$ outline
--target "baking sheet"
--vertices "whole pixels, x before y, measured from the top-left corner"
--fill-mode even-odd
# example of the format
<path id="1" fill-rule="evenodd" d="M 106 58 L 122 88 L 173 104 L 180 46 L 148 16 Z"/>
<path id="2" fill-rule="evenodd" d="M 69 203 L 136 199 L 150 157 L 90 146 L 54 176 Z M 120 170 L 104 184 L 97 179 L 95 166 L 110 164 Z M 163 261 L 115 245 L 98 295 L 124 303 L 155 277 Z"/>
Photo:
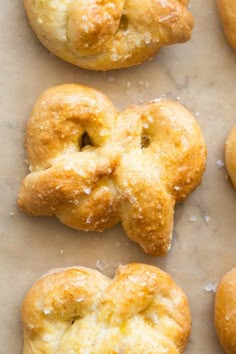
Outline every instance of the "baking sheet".
<path id="1" fill-rule="evenodd" d="M 25 17 L 21 1 L 1 1 L 0 5 L 1 39 L 0 37 L 1 63 L 0 89 L 1 111 L 1 130 L 0 149 L 1 169 L 0 190 L 1 194 L 0 213 L 1 321 L 2 319 L 0 354 L 22 354 L 22 337 L 19 308 L 25 292 L 41 274 L 52 268 L 76 265 L 82 265 L 102 270 L 107 275 L 112 276 L 118 264 L 136 261 L 156 265 L 169 272 L 188 295 L 193 321 L 192 334 L 186 353 L 197 354 L 201 353 L 214 354 L 222 353 L 217 341 L 213 325 L 213 305 L 214 293 L 204 291 L 205 285 L 216 283 L 226 271 L 235 265 L 236 225 L 236 194 L 226 177 L 225 168 L 217 168 L 217 160 L 223 160 L 223 146 L 226 135 L 236 120 L 235 113 L 236 100 L 235 89 L 236 65 L 236 53 L 231 50 L 224 39 L 216 11 L 215 1 L 192 0 L 191 9 L 195 19 L 195 27 L 192 39 L 186 44 L 163 48 L 154 60 L 134 68 L 104 73 L 86 71 L 65 63 L 53 56 L 39 44 L 29 26 Z M 110 97 L 120 110 L 128 105 L 166 95 L 167 98 L 178 99 L 195 114 L 202 128 L 209 152 L 207 169 L 201 187 L 189 197 L 185 203 L 176 207 L 175 222 L 175 235 L 172 250 L 166 258 L 149 257 L 135 244 L 128 240 L 119 226 L 102 234 L 77 232 L 65 227 L 53 218 L 30 218 L 19 211 L 15 203 L 21 181 L 27 172 L 26 160 L 23 144 L 27 119 L 35 100 L 40 93 L 47 88 L 62 83 L 79 83 L 88 85 L 101 90 Z"/>

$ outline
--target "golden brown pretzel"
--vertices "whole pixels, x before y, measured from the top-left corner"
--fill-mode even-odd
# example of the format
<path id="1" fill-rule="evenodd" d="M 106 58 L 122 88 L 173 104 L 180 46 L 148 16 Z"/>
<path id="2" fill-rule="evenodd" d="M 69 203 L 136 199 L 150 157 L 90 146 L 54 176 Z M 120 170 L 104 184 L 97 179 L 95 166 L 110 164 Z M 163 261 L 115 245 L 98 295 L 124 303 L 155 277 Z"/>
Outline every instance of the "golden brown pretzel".
<path id="1" fill-rule="evenodd" d="M 216 295 L 215 304 L 215 324 L 217 333 L 221 344 L 227 354 L 236 354 L 236 268 L 233 268 L 232 270 L 225 274 L 218 286 Z"/>
<path id="2" fill-rule="evenodd" d="M 236 49 L 236 4 L 235 0 L 217 0 L 218 7 L 223 27 L 225 35 L 228 41 L 233 48 Z"/>
<path id="3" fill-rule="evenodd" d="M 102 231 L 120 221 L 129 237 L 140 244 L 147 253 L 154 255 L 165 255 L 170 247 L 175 203 L 184 199 L 200 182 L 205 167 L 206 149 L 200 129 L 196 121 L 184 107 L 177 103 L 164 101 L 152 102 L 139 106 L 131 106 L 119 115 L 107 97 L 93 89 L 77 85 L 66 85 L 52 88 L 43 93 L 37 101 L 29 120 L 26 139 L 26 147 L 31 173 L 24 179 L 19 195 L 18 203 L 24 211 L 32 215 L 55 215 L 65 224 L 76 229 Z M 83 147 L 82 141 L 86 131 L 90 139 L 90 144 Z"/>
<path id="4" fill-rule="evenodd" d="M 162 46 L 186 41 L 190 38 L 193 25 L 193 19 L 187 8 L 188 0 L 141 0 L 88 0 L 24 0 L 25 9 L 32 27 L 41 42 L 51 51 L 62 59 L 69 62 L 82 67 L 95 70 L 106 70 L 132 66 L 140 63 L 155 55 Z"/>
<path id="5" fill-rule="evenodd" d="M 236 125 L 231 131 L 226 141 L 225 148 L 225 160 L 227 169 L 232 182 L 235 188 L 236 188 Z"/>
<path id="6" fill-rule="evenodd" d="M 127 354 L 160 354 L 164 353 L 173 354 L 183 353 L 189 337 L 191 326 L 191 316 L 186 297 L 183 292 L 174 282 L 168 274 L 155 267 L 142 264 L 131 264 L 119 267 L 113 280 L 94 270 L 81 267 L 74 267 L 50 272 L 33 285 L 26 295 L 22 307 L 22 315 L 24 331 L 24 349 L 23 354 L 85 354 L 116 354 L 120 353 Z"/>

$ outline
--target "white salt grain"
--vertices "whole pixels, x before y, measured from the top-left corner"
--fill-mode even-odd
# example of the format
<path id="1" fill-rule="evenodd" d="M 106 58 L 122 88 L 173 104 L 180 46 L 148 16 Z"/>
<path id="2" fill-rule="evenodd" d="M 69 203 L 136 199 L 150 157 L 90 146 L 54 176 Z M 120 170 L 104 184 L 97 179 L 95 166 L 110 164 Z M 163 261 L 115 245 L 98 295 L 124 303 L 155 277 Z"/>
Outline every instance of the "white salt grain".
<path id="1" fill-rule="evenodd" d="M 210 222 L 210 218 L 207 214 L 205 217 L 204 215 L 204 219 L 207 224 Z"/>
<path id="2" fill-rule="evenodd" d="M 84 188 L 84 193 L 88 195 L 91 193 L 91 188 L 87 187 Z"/>
<path id="3" fill-rule="evenodd" d="M 195 216 L 191 216 L 189 220 L 191 222 L 196 222 L 197 221 L 197 217 Z"/>
<path id="4" fill-rule="evenodd" d="M 220 169 L 224 167 L 224 162 L 221 160 L 217 160 L 216 162 L 216 166 L 219 170 Z"/>
<path id="5" fill-rule="evenodd" d="M 216 283 L 214 284 L 210 283 L 208 284 L 204 287 L 204 290 L 207 292 L 213 292 L 215 293 L 217 289 L 218 284 Z"/>

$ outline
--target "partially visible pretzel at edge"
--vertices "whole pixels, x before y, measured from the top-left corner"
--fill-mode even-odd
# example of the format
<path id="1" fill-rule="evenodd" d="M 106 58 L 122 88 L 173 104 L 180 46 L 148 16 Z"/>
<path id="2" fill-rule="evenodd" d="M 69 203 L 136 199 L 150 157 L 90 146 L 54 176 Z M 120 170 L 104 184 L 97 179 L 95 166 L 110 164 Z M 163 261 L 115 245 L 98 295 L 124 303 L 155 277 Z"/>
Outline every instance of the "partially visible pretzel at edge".
<path id="1" fill-rule="evenodd" d="M 141 106 L 132 106 L 119 114 L 109 99 L 101 93 L 93 89 L 77 85 L 65 85 L 49 89 L 40 96 L 35 105 L 28 123 L 26 139 L 26 147 L 31 173 L 24 179 L 19 194 L 18 203 L 25 212 L 31 215 L 56 215 L 62 223 L 78 230 L 93 231 L 102 231 L 121 221 L 123 227 L 129 238 L 137 242 L 150 255 L 165 255 L 170 247 L 175 203 L 183 200 L 200 184 L 206 161 L 206 148 L 200 128 L 193 116 L 179 103 L 164 101 L 149 102 Z"/>
<path id="2" fill-rule="evenodd" d="M 154 56 L 162 46 L 184 42 L 190 38 L 193 26 L 193 17 L 187 9 L 188 0 L 80 0 L 24 0 L 25 9 L 32 28 L 43 45 L 60 58 L 73 64 L 92 70 L 108 70 L 136 65 Z"/>

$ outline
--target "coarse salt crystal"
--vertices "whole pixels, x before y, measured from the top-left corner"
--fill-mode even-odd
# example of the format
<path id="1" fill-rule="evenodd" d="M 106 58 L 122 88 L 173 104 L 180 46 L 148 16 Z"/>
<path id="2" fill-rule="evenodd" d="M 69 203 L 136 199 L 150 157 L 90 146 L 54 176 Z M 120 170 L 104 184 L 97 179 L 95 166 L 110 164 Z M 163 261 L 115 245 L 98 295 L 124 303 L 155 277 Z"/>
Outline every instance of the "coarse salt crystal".
<path id="1" fill-rule="evenodd" d="M 45 308 L 44 307 L 43 311 L 45 315 L 49 315 L 51 313 L 51 309 Z"/>
<path id="2" fill-rule="evenodd" d="M 180 186 L 174 186 L 174 188 L 177 192 L 178 191 L 180 190 Z"/>
<path id="3" fill-rule="evenodd" d="M 207 292 L 213 292 L 215 293 L 217 289 L 218 284 L 216 283 L 214 284 L 210 283 L 208 284 L 204 287 L 204 290 Z"/>
<path id="4" fill-rule="evenodd" d="M 210 222 L 210 216 L 206 215 L 205 217 L 204 215 L 204 219 L 207 224 Z"/>
<path id="5" fill-rule="evenodd" d="M 85 187 L 84 190 L 85 194 L 89 195 L 91 192 L 91 188 L 87 187 Z"/>
<path id="6" fill-rule="evenodd" d="M 216 162 L 216 166 L 219 170 L 220 169 L 224 167 L 224 162 L 221 160 L 217 160 Z"/>

